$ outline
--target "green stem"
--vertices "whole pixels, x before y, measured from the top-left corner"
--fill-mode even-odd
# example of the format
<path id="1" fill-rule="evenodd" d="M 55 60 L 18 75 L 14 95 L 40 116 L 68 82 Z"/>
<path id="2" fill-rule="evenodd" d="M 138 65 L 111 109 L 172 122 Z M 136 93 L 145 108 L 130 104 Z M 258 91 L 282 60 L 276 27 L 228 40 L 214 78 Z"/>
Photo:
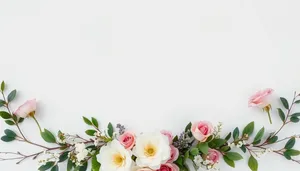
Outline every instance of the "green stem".
<path id="1" fill-rule="evenodd" d="M 42 131 L 41 127 L 39 123 L 35 117 L 36 116 L 32 116 L 32 117 L 36 123 L 41 133 L 42 133 Z"/>
<path id="2" fill-rule="evenodd" d="M 272 121 L 269 109 L 267 112 L 268 114 L 270 124 L 272 124 Z"/>

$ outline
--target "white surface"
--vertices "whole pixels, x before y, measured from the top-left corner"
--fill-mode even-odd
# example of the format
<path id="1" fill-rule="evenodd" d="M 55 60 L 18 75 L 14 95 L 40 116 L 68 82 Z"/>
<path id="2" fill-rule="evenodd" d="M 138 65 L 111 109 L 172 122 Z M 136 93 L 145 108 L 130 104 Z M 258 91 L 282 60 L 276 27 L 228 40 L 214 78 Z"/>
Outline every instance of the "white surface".
<path id="1" fill-rule="evenodd" d="M 299 1 L 278 0 L 266 1 L 189 1 L 180 3 L 172 1 L 120 1 L 116 2 L 74 1 L 0 0 L 0 50 L 1 66 L 0 79 L 6 80 L 8 87 L 19 89 L 19 95 L 14 107 L 28 99 L 35 97 L 40 101 L 37 116 L 43 126 L 55 132 L 59 129 L 72 133 L 84 133 L 85 126 L 81 119 L 81 115 L 96 116 L 104 126 L 110 121 L 114 123 L 122 122 L 131 129 L 138 131 L 148 131 L 166 129 L 179 133 L 189 121 L 203 120 L 220 121 L 224 122 L 224 131 L 229 131 L 238 126 L 242 126 L 255 119 L 259 126 L 266 125 L 266 129 L 271 132 L 277 128 L 280 123 L 275 112 L 274 125 L 268 125 L 267 116 L 258 111 L 247 107 L 248 97 L 258 89 L 268 87 L 275 89 L 277 95 L 291 97 L 294 90 L 300 91 L 299 62 L 300 50 Z M 300 166 L 275 155 L 268 155 L 260 160 L 260 171 L 297 171 Z M 36 169 L 36 162 L 28 160 L 19 166 L 11 162 L 1 162 L 1 170 L 13 170 L 32 171 Z M 0 142 L 0 151 L 19 150 L 30 152 L 39 150 L 38 148 L 18 143 L 8 144 Z M 36 127 L 30 119 L 22 126 L 28 136 L 41 142 Z M 236 170 L 249 170 L 245 160 L 237 163 Z M 300 124 L 285 129 L 286 134 L 297 133 Z M 222 171 L 233 170 L 222 163 Z M 8 127 L 1 121 L 0 131 Z"/>

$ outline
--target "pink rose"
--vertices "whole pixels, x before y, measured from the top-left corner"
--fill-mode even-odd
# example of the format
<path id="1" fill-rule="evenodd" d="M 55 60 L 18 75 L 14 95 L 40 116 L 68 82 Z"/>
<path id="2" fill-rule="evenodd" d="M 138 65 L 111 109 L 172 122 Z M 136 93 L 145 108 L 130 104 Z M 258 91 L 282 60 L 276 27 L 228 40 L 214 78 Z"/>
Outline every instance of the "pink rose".
<path id="1" fill-rule="evenodd" d="M 212 164 L 218 163 L 220 159 L 221 155 L 222 154 L 218 151 L 214 149 L 209 149 L 208 152 L 207 158 L 206 159 L 212 162 L 214 163 Z"/>
<path id="2" fill-rule="evenodd" d="M 201 122 L 197 122 L 192 125 L 191 130 L 192 133 L 195 138 L 196 139 L 201 142 L 205 142 L 208 137 L 213 134 L 214 129 L 212 124 L 210 122 L 206 121 L 199 121 Z"/>
<path id="3" fill-rule="evenodd" d="M 127 149 L 132 149 L 135 144 L 135 139 L 136 141 L 135 134 L 131 132 L 126 132 L 119 137 L 119 142 Z"/>
<path id="4" fill-rule="evenodd" d="M 171 132 L 170 131 L 162 130 L 161 133 L 166 136 L 167 136 L 170 143 L 171 144 L 172 144 L 173 138 L 173 136 Z"/>
<path id="5" fill-rule="evenodd" d="M 179 167 L 176 165 L 172 163 L 165 163 L 167 164 L 162 164 L 160 168 L 161 169 L 156 170 L 159 171 L 179 171 Z"/>
<path id="6" fill-rule="evenodd" d="M 171 155 L 169 160 L 167 161 L 171 163 L 177 160 L 179 156 L 179 150 L 175 147 L 172 145 L 170 145 L 171 151 Z"/>
<path id="7" fill-rule="evenodd" d="M 36 109 L 36 99 L 32 99 L 34 100 L 29 100 L 27 101 L 17 109 L 14 113 L 16 115 L 22 118 L 26 118 L 28 115 L 33 116 L 34 116 Z"/>
<path id="8" fill-rule="evenodd" d="M 268 104 L 269 106 L 269 100 L 270 100 L 269 98 L 273 91 L 274 90 L 269 88 L 267 89 L 256 92 L 253 96 L 250 97 L 248 104 L 249 107 L 260 107 L 262 108 L 267 106 Z"/>

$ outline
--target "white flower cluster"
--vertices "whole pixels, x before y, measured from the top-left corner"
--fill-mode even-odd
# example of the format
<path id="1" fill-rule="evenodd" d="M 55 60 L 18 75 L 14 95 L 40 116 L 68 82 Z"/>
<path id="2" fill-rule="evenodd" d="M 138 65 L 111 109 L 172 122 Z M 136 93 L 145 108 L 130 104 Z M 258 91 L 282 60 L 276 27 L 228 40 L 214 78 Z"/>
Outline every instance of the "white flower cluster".
<path id="1" fill-rule="evenodd" d="M 38 165 L 40 166 L 44 165 L 48 162 L 51 162 L 58 163 L 60 155 L 59 153 L 52 153 L 48 151 L 44 151 L 44 152 L 43 154 L 47 156 L 45 159 L 42 159 L 38 161 Z"/>
<path id="2" fill-rule="evenodd" d="M 94 139 L 94 144 L 96 147 L 102 143 L 103 141 L 104 140 L 100 137 L 102 137 L 106 135 L 101 135 L 101 132 L 98 131 L 94 133 L 95 138 Z"/>
<path id="3" fill-rule="evenodd" d="M 82 165 L 82 161 L 84 161 L 92 151 L 91 150 L 87 150 L 85 144 L 83 143 L 79 143 L 75 144 L 75 150 L 72 152 L 68 154 L 68 156 L 73 163 L 75 163 L 76 166 L 80 166 Z"/>
<path id="4" fill-rule="evenodd" d="M 214 136 L 214 137 L 219 138 L 220 138 L 223 125 L 222 121 L 221 123 L 220 121 L 216 127 L 214 127 L 214 134 L 213 132 Z"/>
<path id="5" fill-rule="evenodd" d="M 217 167 L 218 163 L 214 163 L 213 161 L 209 160 L 208 159 L 204 160 L 203 159 L 200 155 L 198 155 L 194 157 L 194 162 L 198 169 L 197 171 L 205 170 L 212 171 L 218 171 L 221 170 Z"/>
<path id="6" fill-rule="evenodd" d="M 259 159 L 260 158 L 264 156 L 268 153 L 270 153 L 274 151 L 272 148 L 266 148 L 268 149 L 260 150 L 253 150 L 255 157 Z"/>
<path id="7" fill-rule="evenodd" d="M 239 148 L 242 147 L 242 146 L 247 144 L 246 141 L 242 140 L 241 140 L 237 142 L 233 142 L 228 145 L 232 148 L 235 147 Z"/>

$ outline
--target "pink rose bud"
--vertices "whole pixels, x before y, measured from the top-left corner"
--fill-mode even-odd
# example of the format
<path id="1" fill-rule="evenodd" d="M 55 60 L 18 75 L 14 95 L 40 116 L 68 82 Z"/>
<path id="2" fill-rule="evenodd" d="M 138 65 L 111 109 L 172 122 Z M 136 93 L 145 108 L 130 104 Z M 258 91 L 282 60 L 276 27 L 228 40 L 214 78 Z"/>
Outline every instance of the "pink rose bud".
<path id="1" fill-rule="evenodd" d="M 179 155 L 179 150 L 175 147 L 172 145 L 170 145 L 171 151 L 171 155 L 169 160 L 167 161 L 171 163 L 172 163 L 178 159 Z"/>
<path id="2" fill-rule="evenodd" d="M 249 107 L 257 107 L 261 108 L 268 113 L 269 121 L 272 125 L 272 121 L 270 112 L 271 108 L 270 101 L 270 97 L 273 92 L 273 89 L 267 88 L 269 89 L 262 90 L 257 92 L 257 93 L 250 97 L 248 104 Z"/>
<path id="3" fill-rule="evenodd" d="M 201 122 L 197 122 L 192 125 L 191 130 L 192 133 L 195 138 L 196 139 L 201 142 L 205 142 L 206 141 L 208 137 L 212 135 L 214 130 L 213 126 L 210 122 L 206 121 L 199 121 Z"/>
<path id="4" fill-rule="evenodd" d="M 210 149 L 209 148 L 208 153 L 206 160 L 208 160 L 212 162 L 214 164 L 219 162 L 221 155 L 222 154 L 218 151 L 214 149 Z"/>
<path id="5" fill-rule="evenodd" d="M 165 163 L 167 164 L 162 164 L 160 168 L 161 169 L 156 170 L 159 171 L 179 171 L 179 167 L 176 165 L 172 163 Z"/>
<path id="6" fill-rule="evenodd" d="M 171 132 L 170 131 L 162 130 L 161 133 L 166 136 L 167 136 L 168 139 L 170 144 L 172 144 L 173 140 L 173 136 Z"/>
<path id="7" fill-rule="evenodd" d="M 26 118 L 28 115 L 33 116 L 34 116 L 36 109 L 36 99 L 32 99 L 34 100 L 29 100 L 27 101 L 17 109 L 14 113 L 16 115 L 22 118 Z"/>
<path id="8" fill-rule="evenodd" d="M 119 142 L 127 149 L 132 149 L 135 144 L 135 139 L 136 141 L 135 134 L 131 132 L 126 132 L 119 137 Z"/>
<path id="9" fill-rule="evenodd" d="M 269 89 L 262 90 L 257 92 L 252 96 L 250 98 L 248 104 L 249 107 L 259 107 L 263 108 L 270 104 L 270 98 L 269 98 L 272 93 L 273 93 L 273 89 L 267 88 Z"/>

